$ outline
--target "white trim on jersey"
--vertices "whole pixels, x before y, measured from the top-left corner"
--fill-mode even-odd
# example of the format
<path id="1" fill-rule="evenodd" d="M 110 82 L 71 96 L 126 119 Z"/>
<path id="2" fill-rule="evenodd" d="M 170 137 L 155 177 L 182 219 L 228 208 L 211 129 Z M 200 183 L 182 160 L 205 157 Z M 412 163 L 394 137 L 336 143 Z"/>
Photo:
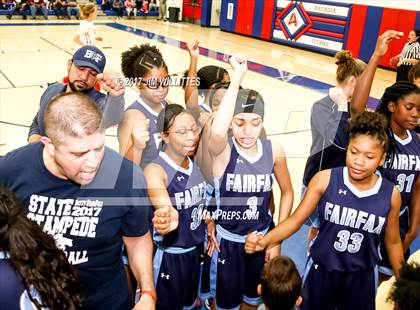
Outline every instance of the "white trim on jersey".
<path id="1" fill-rule="evenodd" d="M 0 259 L 9 259 L 10 257 L 9 253 L 4 251 L 0 251 Z"/>
<path id="2" fill-rule="evenodd" d="M 369 197 L 378 193 L 382 183 L 382 178 L 381 174 L 377 171 L 374 172 L 379 176 L 379 177 L 374 186 L 370 189 L 363 191 L 358 190 L 349 180 L 348 169 L 349 168 L 345 167 L 343 169 L 343 175 L 344 183 L 351 191 L 351 192 L 359 198 Z"/>
<path id="3" fill-rule="evenodd" d="M 186 158 L 188 158 L 189 166 L 188 170 L 182 167 L 177 165 L 167 154 L 163 152 L 159 152 L 159 156 L 168 164 L 177 171 L 179 171 L 189 176 L 190 176 L 193 170 L 193 163 L 189 157 Z"/>
<path id="4" fill-rule="evenodd" d="M 402 145 L 404 146 L 408 144 L 412 141 L 412 136 L 410 131 L 408 130 L 406 130 L 408 137 L 404 139 L 402 139 L 398 136 L 399 135 L 393 134 L 396 141 Z"/>
<path id="5" fill-rule="evenodd" d="M 155 111 L 148 105 L 147 105 L 140 95 L 139 96 L 137 99 L 137 102 L 141 105 L 149 112 L 153 115 L 157 117 L 159 113 Z M 162 109 L 165 107 L 164 103 L 160 102 Z"/>
<path id="6" fill-rule="evenodd" d="M 241 151 L 233 136 L 232 137 L 233 144 L 234 144 L 239 155 L 246 159 L 246 160 L 252 164 L 257 162 L 263 155 L 263 151 L 262 144 L 259 138 L 257 141 L 257 154 L 253 157 L 250 156 Z"/>

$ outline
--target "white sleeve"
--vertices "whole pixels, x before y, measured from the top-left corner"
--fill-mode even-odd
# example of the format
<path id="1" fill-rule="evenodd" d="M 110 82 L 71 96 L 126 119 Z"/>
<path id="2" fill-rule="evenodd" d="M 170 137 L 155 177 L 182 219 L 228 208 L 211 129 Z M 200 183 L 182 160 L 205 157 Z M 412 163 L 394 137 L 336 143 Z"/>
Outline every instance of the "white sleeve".
<path id="1" fill-rule="evenodd" d="M 79 28 L 77 32 L 77 33 L 80 37 L 81 35 L 89 32 L 89 27 L 90 25 L 82 21 L 79 26 Z"/>

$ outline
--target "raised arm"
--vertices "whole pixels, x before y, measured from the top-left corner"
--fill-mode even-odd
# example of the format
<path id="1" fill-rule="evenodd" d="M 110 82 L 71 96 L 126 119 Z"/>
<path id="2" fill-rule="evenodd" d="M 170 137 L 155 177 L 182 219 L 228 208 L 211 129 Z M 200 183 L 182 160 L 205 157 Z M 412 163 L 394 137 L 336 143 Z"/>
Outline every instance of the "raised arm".
<path id="1" fill-rule="evenodd" d="M 195 108 L 199 108 L 198 99 L 198 91 L 196 83 L 197 75 L 197 65 L 199 53 L 199 45 L 198 47 L 199 41 L 194 39 L 193 42 L 187 42 L 187 46 L 190 57 L 190 63 L 188 71 L 187 79 L 185 87 L 185 104 L 188 109 Z"/>
<path id="2" fill-rule="evenodd" d="M 122 76 L 118 73 L 112 70 L 106 70 L 101 74 L 96 75 L 99 83 L 100 83 L 101 87 L 107 94 L 105 101 L 102 106 L 103 114 L 102 127 L 107 128 L 120 123 L 123 117 L 125 101 L 124 99 L 125 87 Z"/>
<path id="3" fill-rule="evenodd" d="M 209 150 L 212 156 L 217 156 L 226 148 L 228 135 L 228 130 L 232 120 L 239 88 L 243 78 L 247 70 L 247 63 L 246 59 L 238 55 L 230 57 L 230 63 L 234 71 L 230 84 L 215 115 L 212 125 L 209 146 Z"/>
<path id="4" fill-rule="evenodd" d="M 118 128 L 119 153 L 123 156 L 132 161 L 136 164 L 139 165 L 141 161 L 143 151 L 147 144 L 150 138 L 148 129 L 150 120 L 146 118 L 142 112 L 133 109 L 125 112 L 123 119 Z"/>
<path id="5" fill-rule="evenodd" d="M 357 80 L 356 86 L 353 94 L 350 106 L 352 117 L 356 116 L 364 111 L 368 100 L 374 77 L 377 68 L 383 56 L 387 53 L 390 43 L 395 39 L 399 39 L 404 33 L 393 30 L 388 30 L 378 37 L 375 49 L 369 61 L 367 66 L 361 75 Z"/>

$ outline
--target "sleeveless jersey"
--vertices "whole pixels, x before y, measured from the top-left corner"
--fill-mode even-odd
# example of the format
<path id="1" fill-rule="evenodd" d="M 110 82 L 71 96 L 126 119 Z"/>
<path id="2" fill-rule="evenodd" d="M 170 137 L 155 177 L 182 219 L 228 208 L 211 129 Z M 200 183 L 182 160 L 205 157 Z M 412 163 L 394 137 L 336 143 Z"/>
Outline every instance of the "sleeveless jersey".
<path id="1" fill-rule="evenodd" d="M 231 154 L 229 162 L 222 176 L 215 178 L 215 190 L 217 209 L 213 215 L 216 223 L 230 232 L 240 235 L 246 235 L 254 231 L 262 231 L 270 225 L 271 219 L 271 215 L 269 212 L 269 198 L 275 178 L 274 175 L 274 165 L 271 141 L 257 139 L 257 145 L 258 151 L 256 157 L 251 157 L 240 151 L 232 136 L 229 141 L 231 148 Z"/>
<path id="2" fill-rule="evenodd" d="M 162 166 L 168 177 L 168 184 L 167 188 L 173 207 L 179 212 L 179 223 L 177 229 L 165 235 L 154 234 L 154 240 L 159 244 L 165 247 L 177 247 L 188 248 L 198 245 L 204 241 L 205 232 L 204 215 L 206 200 L 206 182 L 198 166 L 189 159 L 189 169 L 187 170 L 179 166 L 163 152 L 159 152 L 159 156 L 152 162 Z"/>
<path id="3" fill-rule="evenodd" d="M 376 183 L 371 189 L 364 191 L 359 191 L 349 180 L 347 167 L 332 168 L 329 184 L 318 205 L 318 211 L 320 222 L 319 232 L 311 249 L 311 254 L 314 262 L 329 271 L 350 272 L 373 269 L 380 259 L 379 249 L 380 239 L 384 233 L 387 222 L 387 218 L 391 205 L 391 199 L 394 185 L 378 173 L 379 177 Z"/>
<path id="4" fill-rule="evenodd" d="M 146 118 L 150 120 L 149 129 L 150 139 L 146 147 L 143 151 L 140 166 L 143 167 L 157 157 L 159 153 L 159 148 L 161 140 L 160 132 L 157 127 L 157 118 L 159 113 L 156 112 L 145 103 L 143 99 L 139 96 L 137 100 L 128 107 L 127 110 L 134 109 L 138 110 L 144 114 Z M 161 103 L 162 108 L 167 106 L 166 101 Z"/>
<path id="5" fill-rule="evenodd" d="M 383 172 L 384 176 L 397 185 L 400 191 L 402 200 L 400 216 L 400 231 L 402 236 L 405 236 L 409 227 L 409 216 L 408 209 L 411 203 L 412 198 L 415 185 L 420 172 L 420 140 L 415 131 L 407 131 L 408 137 L 402 141 L 398 136 L 394 135 L 396 143 L 396 150 L 392 162 L 389 160 L 384 163 L 384 170 Z"/>

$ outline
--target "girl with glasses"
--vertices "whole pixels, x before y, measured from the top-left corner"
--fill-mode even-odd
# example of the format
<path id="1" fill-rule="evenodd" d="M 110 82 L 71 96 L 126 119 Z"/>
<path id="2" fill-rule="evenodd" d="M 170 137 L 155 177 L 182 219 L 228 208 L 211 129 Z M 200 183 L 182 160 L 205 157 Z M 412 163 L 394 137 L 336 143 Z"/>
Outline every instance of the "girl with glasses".
<path id="1" fill-rule="evenodd" d="M 159 156 L 146 166 L 144 170 L 147 183 L 149 197 L 155 209 L 153 221 L 154 231 L 154 241 L 157 248 L 153 263 L 155 286 L 158 297 L 156 309 L 191 309 L 195 308 L 198 292 L 200 273 L 200 256 L 202 252 L 205 233 L 204 221 L 205 211 L 206 182 L 198 166 L 191 158 L 194 154 L 198 142 L 200 130 L 193 116 L 186 111 L 180 105 L 172 104 L 163 109 L 158 116 L 157 123 L 162 139 Z"/>

